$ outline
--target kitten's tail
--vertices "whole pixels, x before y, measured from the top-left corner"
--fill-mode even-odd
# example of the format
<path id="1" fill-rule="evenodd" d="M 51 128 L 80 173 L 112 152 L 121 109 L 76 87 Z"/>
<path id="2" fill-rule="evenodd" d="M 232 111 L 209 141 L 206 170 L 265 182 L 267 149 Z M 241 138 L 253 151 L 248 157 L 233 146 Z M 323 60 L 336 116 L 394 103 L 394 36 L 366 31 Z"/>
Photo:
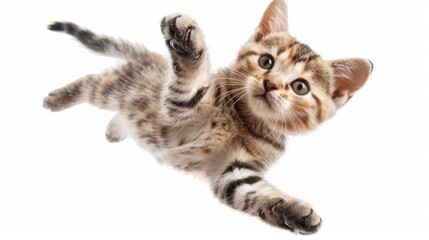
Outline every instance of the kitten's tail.
<path id="1" fill-rule="evenodd" d="M 122 58 L 128 60 L 135 61 L 143 57 L 147 54 L 147 50 L 143 46 L 136 44 L 131 43 L 127 41 L 121 39 L 117 39 L 110 37 L 102 35 L 98 35 L 89 30 L 83 28 L 73 23 L 69 22 L 54 22 L 48 26 L 48 30 L 59 32 L 64 32 L 74 37 L 87 47 L 92 50 L 98 53 L 104 54 L 109 56 Z"/>

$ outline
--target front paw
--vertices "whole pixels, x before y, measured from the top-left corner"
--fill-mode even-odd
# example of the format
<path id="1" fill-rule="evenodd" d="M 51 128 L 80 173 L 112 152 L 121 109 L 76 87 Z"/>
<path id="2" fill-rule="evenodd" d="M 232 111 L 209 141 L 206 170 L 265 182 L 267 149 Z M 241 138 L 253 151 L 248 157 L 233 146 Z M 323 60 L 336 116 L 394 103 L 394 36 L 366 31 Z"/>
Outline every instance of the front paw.
<path id="1" fill-rule="evenodd" d="M 264 208 L 259 209 L 258 214 L 262 219 L 271 224 L 294 232 L 306 235 L 314 233 L 318 231 L 322 223 L 322 220 L 312 208 L 305 203 L 299 200 L 287 201 L 281 198 L 274 198 L 267 202 Z"/>
<path id="2" fill-rule="evenodd" d="M 203 54 L 204 42 L 201 31 L 197 25 L 193 20 L 186 16 L 181 14 L 174 14 L 164 18 L 161 23 L 161 28 L 168 47 L 174 58 L 174 55 L 185 58 L 188 60 L 198 60 L 201 56 Z"/>

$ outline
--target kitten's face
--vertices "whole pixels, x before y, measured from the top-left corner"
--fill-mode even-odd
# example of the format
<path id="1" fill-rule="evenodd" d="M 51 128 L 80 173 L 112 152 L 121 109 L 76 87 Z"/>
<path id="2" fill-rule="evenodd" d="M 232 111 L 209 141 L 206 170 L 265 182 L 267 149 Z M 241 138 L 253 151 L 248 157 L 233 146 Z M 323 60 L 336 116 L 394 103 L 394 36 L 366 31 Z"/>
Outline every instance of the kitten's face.
<path id="1" fill-rule="evenodd" d="M 271 126 L 290 133 L 304 132 L 312 129 L 331 116 L 335 110 L 333 101 L 330 92 L 332 88 L 330 80 L 331 74 L 329 64 L 324 61 L 306 45 L 302 44 L 285 34 L 273 34 L 262 39 L 258 42 L 253 41 L 246 44 L 240 53 L 236 66 L 238 71 L 247 76 L 244 83 L 246 90 L 245 100 L 253 113 L 264 120 Z"/>
<path id="2" fill-rule="evenodd" d="M 329 118 L 351 98 L 357 90 L 364 85 L 372 70 L 372 63 L 364 59 L 349 59 L 330 61 L 325 61 L 306 45 L 295 40 L 288 32 L 287 6 L 283 0 L 274 0 L 265 12 L 260 24 L 250 40 L 244 45 L 234 66 L 235 70 L 235 79 L 240 79 L 234 93 L 243 93 L 240 100 L 246 102 L 250 111 L 271 127 L 283 132 L 292 133 L 302 133 L 313 129 Z"/>

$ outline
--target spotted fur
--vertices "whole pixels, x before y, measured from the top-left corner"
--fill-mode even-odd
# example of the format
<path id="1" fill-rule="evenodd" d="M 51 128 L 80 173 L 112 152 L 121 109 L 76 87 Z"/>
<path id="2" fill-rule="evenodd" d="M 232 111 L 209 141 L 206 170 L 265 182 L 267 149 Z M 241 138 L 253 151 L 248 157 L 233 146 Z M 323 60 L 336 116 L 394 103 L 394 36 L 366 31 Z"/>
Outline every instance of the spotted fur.
<path id="1" fill-rule="evenodd" d="M 364 85 L 372 70 L 372 64 L 366 59 L 349 59 L 326 61 L 309 47 L 293 38 L 288 31 L 287 6 L 283 0 L 274 0 L 263 15 L 260 25 L 241 49 L 234 64 L 215 73 L 211 73 L 208 52 L 200 29 L 195 21 L 183 14 L 173 14 L 162 19 L 161 28 L 171 57 L 167 59 L 140 46 L 122 40 L 96 34 L 75 24 L 67 22 L 56 22 L 49 26 L 50 30 L 64 32 L 76 38 L 83 44 L 96 52 L 124 59 L 126 63 L 119 68 L 96 75 L 88 75 L 62 88 L 52 91 L 44 100 L 44 107 L 53 111 L 60 111 L 86 101 L 100 108 L 116 111 L 117 115 L 109 122 L 105 137 L 112 142 L 118 142 L 130 136 L 162 162 L 182 170 L 204 176 L 208 179 L 216 197 L 231 207 L 255 216 L 272 225 L 302 234 L 314 233 L 320 228 L 322 220 L 308 204 L 282 193 L 263 178 L 264 172 L 285 152 L 287 135 L 304 133 L 314 129 L 331 117 Z"/>

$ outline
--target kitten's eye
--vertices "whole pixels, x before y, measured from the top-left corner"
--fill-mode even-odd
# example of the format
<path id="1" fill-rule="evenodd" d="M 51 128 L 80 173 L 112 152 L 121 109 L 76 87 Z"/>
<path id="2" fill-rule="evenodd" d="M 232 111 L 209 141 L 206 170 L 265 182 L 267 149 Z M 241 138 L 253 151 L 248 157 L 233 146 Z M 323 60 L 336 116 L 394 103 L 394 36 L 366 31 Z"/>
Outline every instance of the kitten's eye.
<path id="1" fill-rule="evenodd" d="M 261 56 L 259 60 L 259 66 L 264 69 L 271 70 L 274 65 L 274 60 L 272 56 L 268 54 Z"/>
<path id="2" fill-rule="evenodd" d="M 301 78 L 296 80 L 290 84 L 294 92 L 299 95 L 306 95 L 310 90 L 308 82 L 304 79 Z"/>

